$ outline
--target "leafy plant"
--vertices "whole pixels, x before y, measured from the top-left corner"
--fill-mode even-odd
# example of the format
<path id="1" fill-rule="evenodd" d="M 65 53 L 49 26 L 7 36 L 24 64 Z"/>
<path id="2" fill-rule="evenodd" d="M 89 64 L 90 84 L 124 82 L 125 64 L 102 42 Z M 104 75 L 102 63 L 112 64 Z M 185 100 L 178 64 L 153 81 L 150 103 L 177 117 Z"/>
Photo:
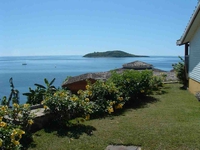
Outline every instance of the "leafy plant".
<path id="1" fill-rule="evenodd" d="M 86 99 L 83 100 L 81 99 L 76 95 L 70 93 L 72 92 L 64 90 L 58 90 L 60 91 L 56 91 L 53 95 L 45 95 L 45 97 L 41 104 L 43 104 L 45 109 L 50 111 L 54 116 L 55 117 L 54 119 L 58 121 L 60 124 L 64 123 L 70 119 L 78 117 L 85 117 L 89 114 L 92 113 L 93 108 L 92 108 L 94 103 L 89 101 Z"/>
<path id="2" fill-rule="evenodd" d="M 147 71 L 149 70 L 142 71 L 128 70 L 126 71 L 125 71 L 121 74 L 119 74 L 115 72 L 112 73 L 112 75 L 109 80 L 110 80 L 115 83 L 117 87 L 119 87 L 123 94 L 124 93 L 126 96 L 127 97 L 134 98 L 138 98 L 144 95 L 146 95 L 150 93 L 151 91 L 150 85 L 150 81 L 153 75 L 152 71 Z"/>
<path id="3" fill-rule="evenodd" d="M 34 84 L 36 87 L 35 91 L 34 89 L 33 91 L 30 87 L 29 89 L 29 93 L 23 93 L 23 95 L 27 96 L 27 103 L 32 104 L 30 105 L 39 104 L 41 103 L 43 99 L 46 94 L 50 94 L 51 95 L 55 93 L 57 89 L 55 88 L 57 87 L 53 86 L 53 84 L 55 80 L 55 78 L 50 82 L 45 78 L 44 80 L 46 87 L 40 84 Z"/>
<path id="4" fill-rule="evenodd" d="M 46 87 L 40 84 L 33 84 L 43 90 L 47 93 L 52 94 L 56 91 L 56 88 L 57 87 L 53 86 L 53 84 L 55 80 L 55 78 L 50 82 L 45 78 L 44 80 Z"/>
<path id="5" fill-rule="evenodd" d="M 108 113 L 110 114 L 114 112 L 117 109 L 121 109 L 127 100 L 129 98 L 123 97 L 123 95 L 116 86 L 113 82 L 109 81 L 104 82 L 104 81 L 99 80 L 92 84 L 88 83 L 88 85 L 86 85 L 86 90 L 84 91 L 78 91 L 78 93 L 82 99 L 83 100 L 89 100 L 95 103 L 94 112 L 96 115 L 100 115 Z"/>
<path id="6" fill-rule="evenodd" d="M 152 93 L 154 89 L 155 90 L 158 90 L 162 85 L 162 79 L 159 77 L 155 77 L 153 76 L 153 72 L 149 70 L 140 71 L 132 70 L 127 70 L 120 74 L 119 74 L 115 72 L 112 72 L 112 74 L 109 80 L 113 82 L 119 89 L 119 91 L 123 93 L 124 97 L 129 97 L 129 99 L 128 104 L 132 104 L 135 102 L 141 101 L 143 97 Z"/>
<path id="7" fill-rule="evenodd" d="M 188 80 L 186 75 L 185 64 L 183 58 L 182 59 L 179 55 L 179 57 L 181 61 L 182 62 L 180 62 L 173 64 L 172 65 L 173 69 L 175 70 L 176 74 L 177 77 L 180 82 L 181 84 L 182 82 L 183 86 L 187 87 L 188 85 Z"/>
<path id="8" fill-rule="evenodd" d="M 162 77 L 156 76 L 152 76 L 152 77 L 150 81 L 150 89 L 155 91 L 160 89 L 163 85 L 163 77 L 161 76 Z"/>
<path id="9" fill-rule="evenodd" d="M 166 81 L 167 75 L 166 73 L 162 73 L 160 74 L 161 76 L 162 81 Z"/>
<path id="10" fill-rule="evenodd" d="M 14 88 L 13 79 L 11 78 L 10 77 L 9 81 L 11 89 L 11 90 L 8 100 L 6 96 L 3 97 L 1 103 L 1 105 L 5 105 L 10 106 L 10 102 L 12 101 L 12 103 L 16 103 L 19 104 L 19 91 L 18 90 Z"/>
<path id="11" fill-rule="evenodd" d="M 29 134 L 29 130 L 31 125 L 33 124 L 33 120 L 32 120 L 34 117 L 32 113 L 31 115 L 30 108 L 29 104 L 19 105 L 15 103 L 14 103 L 12 108 L 8 108 L 8 106 L 6 105 L 0 106 L 0 149 L 21 149 L 22 145 L 21 142 L 21 138 L 22 140 L 23 136 Z"/>

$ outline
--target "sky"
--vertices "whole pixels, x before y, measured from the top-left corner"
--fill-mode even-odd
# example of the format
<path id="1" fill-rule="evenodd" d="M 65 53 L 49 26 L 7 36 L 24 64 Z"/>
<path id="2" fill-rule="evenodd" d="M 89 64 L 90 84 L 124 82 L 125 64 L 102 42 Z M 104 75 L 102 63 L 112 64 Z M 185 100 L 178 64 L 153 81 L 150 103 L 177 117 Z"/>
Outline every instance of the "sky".
<path id="1" fill-rule="evenodd" d="M 182 35 L 197 4 L 197 0 L 112 0 L 0 0 L 0 56 L 21 56 L 54 55 L 82 55 L 94 52 L 101 52 L 113 50 L 121 50 L 129 53 L 138 55 L 161 56 L 184 56 L 184 46 L 176 46 L 176 42 Z"/>

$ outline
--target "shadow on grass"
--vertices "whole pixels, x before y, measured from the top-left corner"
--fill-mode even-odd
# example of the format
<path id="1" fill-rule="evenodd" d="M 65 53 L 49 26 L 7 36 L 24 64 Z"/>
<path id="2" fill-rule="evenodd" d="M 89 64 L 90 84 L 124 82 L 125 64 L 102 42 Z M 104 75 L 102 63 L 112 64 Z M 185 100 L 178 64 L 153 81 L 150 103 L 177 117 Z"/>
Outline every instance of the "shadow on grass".
<path id="1" fill-rule="evenodd" d="M 178 89 L 183 90 L 187 90 L 187 87 L 186 86 L 182 86 Z"/>
<path id="2" fill-rule="evenodd" d="M 36 146 L 36 145 L 33 140 L 32 135 L 32 133 L 25 133 L 27 134 L 23 135 L 22 140 L 21 138 L 20 142 L 23 146 L 24 147 L 20 149 L 24 150 L 27 150 L 29 148 L 35 148 Z"/>
<path id="3" fill-rule="evenodd" d="M 165 91 L 171 88 L 168 86 L 163 86 L 162 88 L 158 89 L 156 89 L 154 90 L 152 95 L 160 95 L 167 94 L 169 92 Z"/>
<path id="4" fill-rule="evenodd" d="M 97 129 L 93 127 L 93 126 L 81 124 L 79 123 L 69 123 L 69 122 L 65 125 L 59 125 L 59 123 L 52 121 L 50 124 L 44 127 L 44 131 L 48 133 L 56 132 L 55 134 L 58 136 L 62 137 L 66 137 L 66 136 L 70 138 L 78 139 L 81 135 L 86 134 L 90 136 L 93 134 L 91 133 Z"/>
<path id="5" fill-rule="evenodd" d="M 138 98 L 140 99 L 134 98 L 130 99 L 129 102 L 128 101 L 125 105 L 125 108 L 131 108 L 135 109 L 147 107 L 145 106 L 150 103 L 154 103 L 159 101 L 160 100 L 150 96 L 144 96 L 146 97 Z"/>
<path id="6" fill-rule="evenodd" d="M 162 89 L 158 91 L 154 91 L 154 95 L 161 95 L 169 93 L 165 91 L 167 90 Z"/>
<path id="7" fill-rule="evenodd" d="M 89 136 L 93 135 L 93 131 L 97 130 L 93 126 L 81 124 L 82 123 L 77 122 L 77 120 L 73 121 L 76 123 L 68 122 L 65 125 L 57 121 L 52 120 L 52 121 L 43 128 L 45 132 L 50 133 L 52 133 L 56 135 L 60 137 L 67 137 L 71 138 L 78 139 L 81 135 L 86 134 Z M 22 138 L 21 142 L 23 146 L 22 150 L 26 150 L 30 148 L 35 148 L 37 145 L 32 138 L 32 133 L 31 133 L 27 135 L 28 136 Z M 41 136 L 41 135 L 36 133 L 34 136 Z"/>

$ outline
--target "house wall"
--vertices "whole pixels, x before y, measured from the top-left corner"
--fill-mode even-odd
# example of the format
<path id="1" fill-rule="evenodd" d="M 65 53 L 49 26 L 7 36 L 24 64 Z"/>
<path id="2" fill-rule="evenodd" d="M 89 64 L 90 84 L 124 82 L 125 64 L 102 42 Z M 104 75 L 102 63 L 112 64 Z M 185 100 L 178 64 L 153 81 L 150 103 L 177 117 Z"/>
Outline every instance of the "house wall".
<path id="1" fill-rule="evenodd" d="M 189 91 L 194 94 L 196 94 L 196 92 L 200 91 L 200 82 L 198 82 L 192 79 L 189 79 Z"/>
<path id="2" fill-rule="evenodd" d="M 196 31 L 196 32 L 193 37 L 191 41 L 190 42 L 189 59 L 189 92 L 190 90 L 193 94 L 198 88 L 200 92 L 199 86 L 200 88 L 200 26 L 199 26 Z"/>
<path id="3" fill-rule="evenodd" d="M 85 90 L 86 89 L 87 81 L 86 80 L 82 80 L 82 81 L 75 82 L 64 86 L 64 87 L 68 87 L 73 93 L 77 93 L 78 90 Z M 96 80 L 92 79 L 88 79 L 92 85 L 95 81 L 96 83 Z"/>

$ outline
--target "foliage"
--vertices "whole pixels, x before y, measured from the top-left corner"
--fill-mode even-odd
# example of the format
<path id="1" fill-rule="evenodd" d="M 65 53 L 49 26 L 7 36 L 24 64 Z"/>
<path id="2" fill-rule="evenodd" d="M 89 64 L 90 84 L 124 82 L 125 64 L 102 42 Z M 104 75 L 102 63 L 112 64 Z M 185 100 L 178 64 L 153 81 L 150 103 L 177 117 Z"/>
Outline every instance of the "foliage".
<path id="1" fill-rule="evenodd" d="M 23 95 L 27 96 L 27 103 L 31 104 L 32 105 L 36 104 L 40 104 L 42 101 L 45 95 L 50 94 L 50 95 L 54 94 L 57 89 L 56 89 L 54 85 L 53 87 L 53 84 L 55 80 L 55 78 L 50 82 L 45 78 L 44 80 L 46 87 L 42 85 L 38 84 L 34 84 L 36 87 L 35 91 L 34 89 L 33 91 L 30 87 L 29 89 L 29 93 L 23 93 Z"/>
<path id="2" fill-rule="evenodd" d="M 85 91 L 79 90 L 78 93 L 81 99 L 84 100 L 84 99 L 89 100 L 95 103 L 94 112 L 96 114 L 100 114 L 107 113 L 111 114 L 112 113 L 117 109 L 121 109 L 127 100 L 127 98 L 125 97 L 123 97 L 123 95 L 116 86 L 113 82 L 108 82 L 110 81 L 104 82 L 100 80 L 99 80 L 92 84 L 92 86 L 89 82 L 87 86 L 86 84 L 86 89 Z"/>
<path id="3" fill-rule="evenodd" d="M 85 57 L 140 57 L 140 56 L 127 53 L 123 51 L 117 50 L 113 51 L 109 51 L 103 52 L 98 52 L 90 53 L 83 56 Z"/>
<path id="4" fill-rule="evenodd" d="M 180 62 L 173 64 L 172 65 L 173 69 L 175 70 L 176 74 L 177 77 L 181 84 L 182 83 L 186 88 L 188 85 L 188 80 L 186 75 L 185 64 L 183 58 L 182 59 L 179 55 L 179 57 L 181 61 L 182 62 Z"/>
<path id="5" fill-rule="evenodd" d="M 13 106 L 13 108 L 8 108 L 8 106 L 6 105 L 0 106 L 0 145 L 1 149 L 20 149 L 22 146 L 20 142 L 21 138 L 22 140 L 22 135 L 27 134 L 29 133 L 29 129 L 32 124 L 33 124 L 33 120 L 32 120 L 34 116 L 33 116 L 30 111 L 30 107 L 28 104 L 20 105 L 16 104 L 18 103 L 14 103 Z"/>
<path id="6" fill-rule="evenodd" d="M 127 70 L 120 74 L 119 74 L 115 72 L 112 72 L 112 74 L 109 80 L 113 82 L 114 82 L 119 89 L 124 95 L 125 97 L 129 97 L 130 98 L 128 104 L 133 102 L 134 101 L 142 100 L 141 98 L 152 93 L 154 89 L 155 90 L 159 90 L 162 85 L 162 81 L 161 77 L 153 76 L 153 72 L 149 70 L 139 71 L 131 70 Z"/>
<path id="7" fill-rule="evenodd" d="M 51 113 L 55 115 L 55 119 L 61 121 L 61 122 L 65 122 L 69 120 L 70 119 L 77 117 L 85 117 L 89 118 L 89 116 L 88 115 L 92 113 L 94 103 L 89 101 L 88 99 L 81 99 L 76 95 L 70 93 L 72 92 L 64 90 L 58 90 L 60 91 L 56 91 L 53 95 L 46 95 L 42 103 L 43 104 L 45 109 L 50 111 Z"/>
<path id="8" fill-rule="evenodd" d="M 161 73 L 160 76 L 161 74 L 161 79 L 162 81 L 166 81 L 167 75 L 166 73 Z"/>
<path id="9" fill-rule="evenodd" d="M 1 103 L 1 105 L 5 105 L 10 106 L 10 101 L 12 101 L 12 103 L 16 103 L 19 104 L 19 91 L 18 90 L 14 88 L 13 79 L 11 78 L 10 77 L 9 81 L 11 89 L 11 90 L 8 100 L 6 96 L 3 97 Z"/>
<path id="10" fill-rule="evenodd" d="M 125 71 L 121 74 L 115 73 L 117 72 L 112 72 L 112 75 L 109 80 L 110 80 L 115 83 L 117 87 L 119 87 L 121 92 L 127 97 L 133 98 L 138 98 L 142 96 L 143 95 L 149 94 L 151 91 L 149 81 L 150 81 L 152 76 L 152 72 L 150 71 L 140 71 L 129 70 Z"/>
<path id="11" fill-rule="evenodd" d="M 165 81 L 165 79 L 163 79 L 162 75 L 161 77 L 159 76 L 152 76 L 150 82 L 149 80 L 150 85 L 150 89 L 155 91 L 160 89 L 163 85 L 163 81 Z"/>
<path id="12" fill-rule="evenodd" d="M 33 89 L 29 88 L 29 93 L 23 93 L 23 95 L 27 96 L 27 102 L 25 103 L 28 103 L 32 105 L 39 104 L 40 104 L 43 99 L 44 93 L 45 95 L 45 90 L 42 89 L 38 87 L 36 87 L 35 90 L 31 90 Z"/>

